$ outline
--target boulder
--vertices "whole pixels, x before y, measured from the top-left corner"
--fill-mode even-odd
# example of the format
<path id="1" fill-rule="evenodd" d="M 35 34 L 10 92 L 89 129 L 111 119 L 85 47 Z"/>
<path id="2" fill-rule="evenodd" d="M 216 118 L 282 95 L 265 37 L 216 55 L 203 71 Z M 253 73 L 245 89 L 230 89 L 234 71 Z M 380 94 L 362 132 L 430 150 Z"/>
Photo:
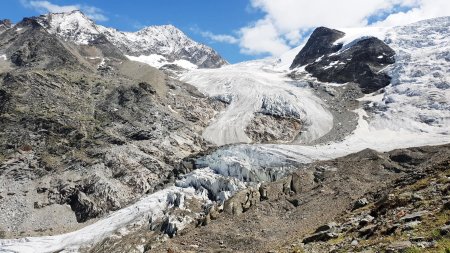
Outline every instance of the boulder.
<path id="1" fill-rule="evenodd" d="M 422 217 L 429 213 L 427 212 L 429 211 L 420 211 L 404 216 L 399 220 L 406 223 L 414 221 L 418 221 L 422 220 Z"/>
<path id="2" fill-rule="evenodd" d="M 362 228 L 357 232 L 359 232 L 359 236 L 364 237 L 369 237 L 374 234 L 374 233 L 377 229 L 377 225 L 373 224 L 371 225 L 369 225 Z"/>
<path id="3" fill-rule="evenodd" d="M 317 233 L 320 232 L 325 232 L 323 231 L 332 232 L 336 232 L 337 230 L 338 224 L 335 222 L 331 222 L 327 224 L 319 227 L 320 228 L 317 228 L 315 232 Z"/>
<path id="4" fill-rule="evenodd" d="M 358 200 L 354 203 L 353 208 L 353 210 L 355 210 L 365 206 L 369 204 L 369 200 L 368 202 L 367 198 L 363 198 Z"/>
<path id="5" fill-rule="evenodd" d="M 327 241 L 334 238 L 337 238 L 339 235 L 336 233 L 326 231 L 323 231 L 316 233 L 309 236 L 304 239 L 303 238 L 303 243 L 308 243 L 322 241 Z"/>
<path id="6" fill-rule="evenodd" d="M 224 203 L 224 212 L 230 214 L 235 215 L 239 215 L 245 212 L 252 206 L 259 202 L 260 202 L 260 190 L 258 190 L 253 188 L 249 188 L 247 189 L 239 192 L 229 199 Z"/>
<path id="7" fill-rule="evenodd" d="M 412 247 L 412 243 L 409 241 L 396 241 L 391 244 L 386 248 L 386 252 L 403 252 L 409 248 Z"/>
<path id="8" fill-rule="evenodd" d="M 440 228 L 440 234 L 444 236 L 446 235 L 450 235 L 450 225 L 446 225 Z"/>
<path id="9" fill-rule="evenodd" d="M 285 178 L 275 182 L 267 183 L 262 184 L 259 189 L 261 200 L 276 200 L 283 196 L 284 196 L 290 193 L 291 191 L 292 180 L 292 176 L 289 176 Z"/>

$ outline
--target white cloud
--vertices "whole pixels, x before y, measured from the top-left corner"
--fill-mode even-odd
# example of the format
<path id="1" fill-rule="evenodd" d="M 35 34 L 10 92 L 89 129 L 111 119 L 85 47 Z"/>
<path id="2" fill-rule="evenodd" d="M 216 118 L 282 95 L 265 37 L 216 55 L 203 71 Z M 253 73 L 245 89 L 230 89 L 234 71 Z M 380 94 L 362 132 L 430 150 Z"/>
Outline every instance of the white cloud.
<path id="1" fill-rule="evenodd" d="M 277 55 L 281 54 L 289 49 L 289 48 L 281 38 L 280 38 L 276 28 L 273 23 L 268 20 L 260 20 L 252 26 L 242 28 L 240 32 L 241 32 L 240 45 L 242 53 L 253 55 L 257 55 L 263 53 L 269 53 L 273 55 Z"/>
<path id="2" fill-rule="evenodd" d="M 45 12 L 43 11 L 57 13 L 64 12 L 68 12 L 79 9 L 79 6 L 73 5 L 61 6 L 53 4 L 47 1 L 31 1 L 27 2 L 24 2 L 26 5 L 32 8 L 41 12 Z"/>
<path id="3" fill-rule="evenodd" d="M 87 16 L 94 20 L 99 21 L 106 21 L 110 20 L 105 16 L 102 10 L 98 8 L 93 6 L 81 5 L 80 8 L 80 10 L 84 12 Z"/>
<path id="4" fill-rule="evenodd" d="M 414 8 L 406 12 L 394 13 L 390 15 L 384 20 L 378 22 L 373 25 L 379 26 L 391 26 L 402 25 L 412 23 L 421 20 L 450 15 L 450 1 L 446 0 L 421 0 L 419 4 Z"/>
<path id="5" fill-rule="evenodd" d="M 50 12 L 55 13 L 68 12 L 76 10 L 81 10 L 90 18 L 97 21 L 107 21 L 108 19 L 104 14 L 102 10 L 98 8 L 93 6 L 77 4 L 73 5 L 60 5 L 54 4 L 48 1 L 33 1 L 21 0 L 22 5 L 29 8 L 33 9 L 40 13 L 45 13 Z"/>
<path id="6" fill-rule="evenodd" d="M 338 1 L 322 0 L 251 0 L 252 7 L 263 12 L 264 17 L 249 25 L 240 29 L 240 44 L 242 53 L 255 54 L 263 54 L 268 53 L 274 55 L 278 55 L 284 52 L 288 48 L 299 44 L 305 32 L 313 28 L 320 26 L 325 26 L 335 28 L 368 26 L 371 18 L 379 16 L 385 17 L 385 19 L 373 24 L 381 26 L 392 26 L 405 24 L 428 18 L 450 15 L 450 0 L 342 0 Z M 408 10 L 403 13 L 402 10 Z"/>
<path id="7" fill-rule="evenodd" d="M 237 44 L 239 41 L 239 39 L 235 37 L 230 35 L 220 34 L 213 34 L 212 32 L 206 31 L 199 31 L 200 34 L 204 37 L 212 40 L 213 41 L 231 44 Z"/>

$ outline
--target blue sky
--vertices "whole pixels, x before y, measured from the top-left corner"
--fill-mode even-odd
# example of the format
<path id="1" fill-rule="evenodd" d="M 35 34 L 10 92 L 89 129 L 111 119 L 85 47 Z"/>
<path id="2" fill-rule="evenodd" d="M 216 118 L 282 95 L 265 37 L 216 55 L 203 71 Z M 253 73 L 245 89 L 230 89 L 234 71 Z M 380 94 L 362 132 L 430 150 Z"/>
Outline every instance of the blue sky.
<path id="1" fill-rule="evenodd" d="M 401 25 L 428 18 L 443 16 L 450 16 L 450 0 L 290 0 L 128 0 L 23 0 L 2 0 L 2 8 L 0 8 L 0 18 L 7 18 L 17 23 L 24 17 L 42 14 L 50 11 L 55 12 L 70 9 L 80 9 L 100 24 L 126 31 L 137 31 L 145 26 L 152 25 L 173 24 L 195 40 L 213 47 L 226 59 L 232 63 L 264 57 L 272 55 L 277 56 L 290 49 L 303 43 L 312 29 L 318 26 L 326 26 L 334 28 L 349 27 L 360 27 L 372 25 L 383 26 Z"/>

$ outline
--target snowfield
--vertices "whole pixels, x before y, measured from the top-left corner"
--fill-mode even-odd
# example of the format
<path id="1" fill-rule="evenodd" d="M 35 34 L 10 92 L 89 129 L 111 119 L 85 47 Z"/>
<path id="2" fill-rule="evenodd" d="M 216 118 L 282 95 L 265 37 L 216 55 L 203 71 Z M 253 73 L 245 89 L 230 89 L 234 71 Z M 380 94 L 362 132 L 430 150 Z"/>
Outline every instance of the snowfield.
<path id="1" fill-rule="evenodd" d="M 302 144 L 326 134 L 333 126 L 333 117 L 322 101 L 305 85 L 300 82 L 294 82 L 286 77 L 287 69 L 296 54 L 289 52 L 280 59 L 269 59 L 238 64 L 210 70 L 193 70 L 183 76 L 182 80 L 190 83 L 209 96 L 218 97 L 230 103 L 226 110 L 217 116 L 205 130 L 203 137 L 219 145 L 234 143 L 248 143 L 225 146 L 198 161 L 202 168 L 187 175 L 174 186 L 148 196 L 131 206 L 118 211 L 91 225 L 77 231 L 63 235 L 6 240 L 0 240 L 0 252 L 31 252 L 76 251 L 81 247 L 95 243 L 132 224 L 141 224 L 151 217 L 164 217 L 163 211 L 173 206 L 174 197 L 185 199 L 194 198 L 207 202 L 214 201 L 222 202 L 237 191 L 258 182 L 274 180 L 283 176 L 297 163 L 309 163 L 315 160 L 324 160 L 339 157 L 368 148 L 383 151 L 407 147 L 450 143 L 450 17 L 423 21 L 412 25 L 387 29 L 372 29 L 368 35 L 375 34 L 390 45 L 397 53 L 395 64 L 387 69 L 393 78 L 392 84 L 387 87 L 384 93 L 367 95 L 360 100 L 370 103 L 370 113 L 361 108 L 356 110 L 359 116 L 358 125 L 355 131 L 340 142 L 310 146 Z M 298 143 L 286 145 L 250 144 L 244 130 L 256 112 L 269 109 L 271 113 L 297 116 L 307 123 L 308 129 Z M 350 33 L 342 40 L 347 43 L 366 35 L 362 29 Z M 208 191 L 213 192 L 213 199 L 207 199 Z"/>

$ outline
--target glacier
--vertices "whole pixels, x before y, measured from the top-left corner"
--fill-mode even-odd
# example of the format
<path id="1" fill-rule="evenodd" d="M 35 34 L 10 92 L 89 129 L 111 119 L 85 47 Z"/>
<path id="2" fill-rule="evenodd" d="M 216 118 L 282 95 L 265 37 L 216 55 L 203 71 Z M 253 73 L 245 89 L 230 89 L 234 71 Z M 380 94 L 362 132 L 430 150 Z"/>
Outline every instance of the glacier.
<path id="1" fill-rule="evenodd" d="M 217 69 L 205 69 L 190 71 L 182 76 L 181 80 L 195 86 L 202 92 L 212 97 L 230 97 L 230 103 L 226 110 L 219 115 L 205 130 L 203 134 L 204 138 L 218 145 L 237 143 L 251 143 L 250 139 L 245 132 L 245 128 L 250 122 L 256 112 L 260 112 L 280 116 L 288 116 L 300 119 L 304 124 L 308 126 L 307 130 L 302 136 L 300 142 L 308 142 L 323 136 L 332 128 L 333 120 L 331 113 L 327 110 L 326 105 L 307 88 L 300 88 L 306 84 L 298 83 L 286 76 L 284 72 L 278 72 L 267 66 L 267 61 L 259 60 L 227 66 Z"/>
<path id="2" fill-rule="evenodd" d="M 235 192 L 263 181 L 272 181 L 283 177 L 299 164 L 336 158 L 368 148 L 383 152 L 399 148 L 450 143 L 450 54 L 450 39 L 450 17 L 445 17 L 420 22 L 406 26 L 378 29 L 349 29 L 348 36 L 342 39 L 347 44 L 363 36 L 374 35 L 383 40 L 396 51 L 396 63 L 386 69 L 394 79 L 384 92 L 365 95 L 360 100 L 368 105 L 370 111 L 360 108 L 354 111 L 359 115 L 356 129 L 342 141 L 310 145 L 304 144 L 325 134 L 333 127 L 333 118 L 325 104 L 304 85 L 294 82 L 287 77 L 289 63 L 295 56 L 294 51 L 288 52 L 281 58 L 247 62 L 211 70 L 193 70 L 182 75 L 182 80 L 190 83 L 209 96 L 227 98 L 230 104 L 205 130 L 204 137 L 218 145 L 229 144 L 197 160 L 198 169 L 185 175 L 172 186 L 143 198 L 135 204 L 113 213 L 97 222 L 82 229 L 62 235 L 0 240 L 0 252 L 49 252 L 62 250 L 66 252 L 77 251 L 82 247 L 93 244 L 132 224 L 141 224 L 146 221 L 164 217 L 164 210 L 175 207 L 184 208 L 184 201 L 176 199 L 196 198 L 206 203 L 217 202 L 221 203 Z M 291 144 L 252 144 L 243 130 L 255 113 L 263 109 L 268 110 L 272 113 L 282 113 L 299 116 L 308 126 L 306 138 Z"/>
<path id="3" fill-rule="evenodd" d="M 369 148 L 379 151 L 387 151 L 398 148 L 404 148 L 416 146 L 445 144 L 450 142 L 450 82 L 449 78 L 450 66 L 449 51 L 450 17 L 444 17 L 422 21 L 410 25 L 388 28 L 371 27 L 352 29 L 341 29 L 347 35 L 338 41 L 345 44 L 342 50 L 346 50 L 346 45 L 367 36 L 375 36 L 384 41 L 396 51 L 396 63 L 385 70 L 393 77 L 392 83 L 386 88 L 384 93 L 367 95 L 359 100 L 370 102 L 371 115 L 361 108 L 355 111 L 359 116 L 357 128 L 341 142 L 324 143 L 312 146 L 295 144 L 231 145 L 218 150 L 217 159 L 221 159 L 224 164 L 234 164 L 237 160 L 241 161 L 241 165 L 250 168 L 258 168 L 263 162 L 265 167 L 277 166 L 280 160 L 291 160 L 308 163 L 315 160 L 332 159 Z M 275 100 L 274 104 L 283 104 L 283 100 L 291 102 L 290 106 L 281 107 L 287 114 L 294 107 L 305 117 L 317 122 L 307 125 L 312 139 L 319 137 L 331 129 L 332 119 L 314 95 L 308 92 L 308 87 L 295 87 L 295 91 L 302 90 L 294 100 L 282 79 L 288 71 L 288 58 L 293 56 L 292 52 L 288 52 L 281 59 L 268 59 L 228 66 L 214 70 L 202 70 L 189 72 L 183 78 L 210 96 L 215 96 L 221 93 L 233 97 L 246 96 L 244 100 L 246 104 L 266 96 Z M 248 142 L 241 130 L 250 119 L 252 114 L 258 110 L 259 103 L 252 103 L 253 107 L 243 107 L 233 108 L 233 100 L 226 112 L 204 131 L 204 137 L 218 144 Z M 255 86 L 250 80 L 263 80 L 260 76 L 264 77 L 268 85 Z M 240 138 L 236 138 L 237 134 L 225 134 L 230 131 L 240 133 Z M 210 159 L 213 164 L 221 163 L 214 159 Z M 306 107 L 301 101 L 309 101 Z M 313 100 L 314 108 L 308 108 Z M 242 156 L 254 158 L 248 160 Z M 273 156 L 279 157 L 274 162 Z M 317 130 L 316 125 L 321 125 Z"/>

